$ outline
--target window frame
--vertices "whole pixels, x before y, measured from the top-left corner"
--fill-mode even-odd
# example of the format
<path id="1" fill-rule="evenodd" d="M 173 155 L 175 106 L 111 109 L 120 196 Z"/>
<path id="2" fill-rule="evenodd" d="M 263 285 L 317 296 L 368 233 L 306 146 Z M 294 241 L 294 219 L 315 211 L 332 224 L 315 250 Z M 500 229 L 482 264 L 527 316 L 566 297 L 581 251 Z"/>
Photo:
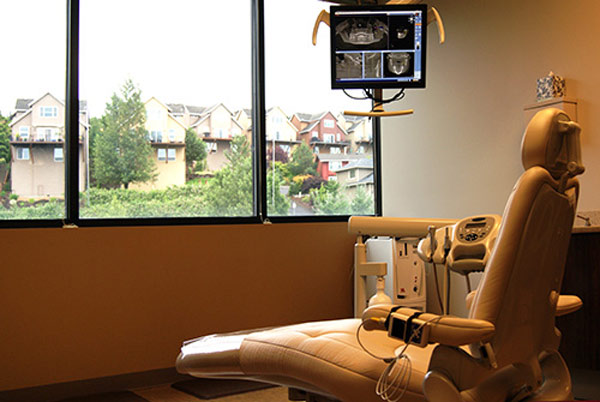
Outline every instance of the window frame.
<path id="1" fill-rule="evenodd" d="M 269 216 L 267 209 L 267 157 L 265 90 L 265 9 L 264 0 L 250 0 L 251 10 L 251 61 L 252 92 L 251 101 L 253 126 L 252 139 L 253 156 L 253 215 L 245 217 L 197 217 L 175 218 L 170 217 L 152 218 L 105 218 L 99 219 L 79 217 L 79 36 L 80 0 L 65 0 L 67 17 L 66 82 L 64 123 L 65 205 L 65 219 L 31 220 L 10 220 L 0 221 L 0 227 L 10 228 L 81 227 L 145 226 L 202 225 L 225 224 L 241 224 L 313 222 L 343 222 L 348 220 L 349 215 L 309 216 Z M 380 117 L 371 118 L 373 126 L 373 135 L 374 179 L 375 183 L 374 206 L 375 216 L 380 216 L 382 209 L 381 194 Z M 323 61 L 324 69 L 328 61 Z"/>

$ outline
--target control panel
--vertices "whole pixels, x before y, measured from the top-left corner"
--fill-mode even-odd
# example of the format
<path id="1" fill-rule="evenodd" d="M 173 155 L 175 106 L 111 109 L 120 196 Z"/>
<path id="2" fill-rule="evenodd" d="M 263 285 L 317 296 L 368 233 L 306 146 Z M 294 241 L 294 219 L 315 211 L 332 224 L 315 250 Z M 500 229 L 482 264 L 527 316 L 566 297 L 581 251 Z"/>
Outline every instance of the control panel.
<path id="1" fill-rule="evenodd" d="M 476 217 L 473 217 L 460 221 L 456 228 L 456 236 L 458 241 L 469 243 L 473 243 L 479 241 L 483 241 L 490 233 L 495 226 L 496 220 L 493 216 L 480 216 Z"/>

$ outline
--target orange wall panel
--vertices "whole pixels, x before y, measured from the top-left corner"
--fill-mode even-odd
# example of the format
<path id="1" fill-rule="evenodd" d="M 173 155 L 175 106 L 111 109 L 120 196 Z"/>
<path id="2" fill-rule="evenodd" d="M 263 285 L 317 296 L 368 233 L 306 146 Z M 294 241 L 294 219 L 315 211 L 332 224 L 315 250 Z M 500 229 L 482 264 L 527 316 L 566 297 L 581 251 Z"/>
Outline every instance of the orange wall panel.
<path id="1" fill-rule="evenodd" d="M 243 225 L 53 229 L 17 229 L 0 231 L 3 253 L 0 285 L 0 391 L 56 383 L 172 367 L 182 341 L 205 334 L 323 319 L 349 317 L 352 313 L 352 259 L 354 238 L 347 233 L 346 223 L 312 223 L 304 224 Z"/>

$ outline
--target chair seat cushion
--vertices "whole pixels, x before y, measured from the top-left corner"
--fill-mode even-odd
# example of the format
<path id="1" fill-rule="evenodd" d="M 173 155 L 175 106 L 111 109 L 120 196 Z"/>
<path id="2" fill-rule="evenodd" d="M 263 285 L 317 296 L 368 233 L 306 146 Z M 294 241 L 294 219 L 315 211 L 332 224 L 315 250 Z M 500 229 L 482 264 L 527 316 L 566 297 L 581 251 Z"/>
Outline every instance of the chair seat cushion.
<path id="1" fill-rule="evenodd" d="M 357 341 L 356 332 L 361 321 L 357 318 L 306 323 L 247 333 L 239 333 L 201 338 L 183 347 L 177 363 L 178 370 L 199 377 L 237 377 L 252 378 L 287 386 L 300 387 L 304 384 L 313 384 L 307 389 L 328 396 L 335 396 L 345 401 L 381 401 L 375 393 L 376 383 L 388 364 L 373 357 L 364 351 Z M 423 401 L 422 384 L 434 345 L 423 348 L 411 345 L 406 352 L 411 361 L 412 369 L 404 401 Z M 399 341 L 389 338 L 385 332 L 360 330 L 361 343 L 374 355 L 384 357 L 394 356 L 394 350 L 401 345 Z"/>

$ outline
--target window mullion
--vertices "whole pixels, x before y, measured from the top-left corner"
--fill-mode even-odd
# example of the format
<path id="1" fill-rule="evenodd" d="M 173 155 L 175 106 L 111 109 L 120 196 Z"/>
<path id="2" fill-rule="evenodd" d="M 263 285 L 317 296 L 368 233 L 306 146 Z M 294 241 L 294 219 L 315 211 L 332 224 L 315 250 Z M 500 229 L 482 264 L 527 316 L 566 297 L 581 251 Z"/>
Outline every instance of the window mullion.
<path id="1" fill-rule="evenodd" d="M 65 159 L 65 191 L 66 217 L 65 221 L 68 223 L 74 223 L 78 222 L 79 216 L 79 168 L 78 164 L 79 158 L 79 96 L 78 92 L 79 76 L 79 0 L 67 0 L 67 63 L 66 86 L 65 139 L 66 156 Z"/>

